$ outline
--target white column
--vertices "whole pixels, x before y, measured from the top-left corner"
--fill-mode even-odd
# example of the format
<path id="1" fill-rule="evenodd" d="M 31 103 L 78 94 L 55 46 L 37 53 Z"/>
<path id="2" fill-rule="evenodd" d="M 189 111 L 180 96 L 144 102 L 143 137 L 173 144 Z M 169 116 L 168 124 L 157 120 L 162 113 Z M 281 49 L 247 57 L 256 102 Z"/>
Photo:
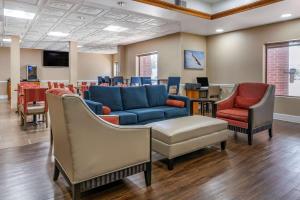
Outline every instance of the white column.
<path id="1" fill-rule="evenodd" d="M 11 36 L 10 55 L 10 70 L 11 88 L 11 109 L 16 109 L 17 107 L 17 92 L 14 90 L 16 90 L 18 85 L 20 82 L 20 37 L 18 36 Z"/>
<path id="2" fill-rule="evenodd" d="M 78 78 L 78 51 L 77 42 L 71 41 L 69 43 L 69 81 L 70 83 L 75 85 L 76 86 Z"/>
<path id="3" fill-rule="evenodd" d="M 126 77 L 127 74 L 126 74 L 128 70 L 126 68 L 126 53 L 125 46 L 119 45 L 118 48 L 118 62 L 120 69 L 120 71 L 121 75 Z"/>

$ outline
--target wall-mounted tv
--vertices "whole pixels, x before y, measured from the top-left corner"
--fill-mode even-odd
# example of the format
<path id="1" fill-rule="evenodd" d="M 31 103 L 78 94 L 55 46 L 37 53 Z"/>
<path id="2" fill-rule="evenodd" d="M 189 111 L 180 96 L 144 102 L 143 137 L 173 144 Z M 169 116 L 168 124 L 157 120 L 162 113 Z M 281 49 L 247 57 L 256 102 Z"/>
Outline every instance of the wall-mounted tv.
<path id="1" fill-rule="evenodd" d="M 50 67 L 68 67 L 69 65 L 69 54 L 68 52 L 54 51 L 46 51 L 46 49 L 43 53 L 43 66 Z"/>

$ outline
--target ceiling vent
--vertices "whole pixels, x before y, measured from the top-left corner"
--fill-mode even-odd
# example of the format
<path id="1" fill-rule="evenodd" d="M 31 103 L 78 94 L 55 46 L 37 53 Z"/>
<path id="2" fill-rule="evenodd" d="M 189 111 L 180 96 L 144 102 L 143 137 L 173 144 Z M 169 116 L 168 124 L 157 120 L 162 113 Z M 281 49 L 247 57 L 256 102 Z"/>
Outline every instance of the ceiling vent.
<path id="1" fill-rule="evenodd" d="M 187 7 L 187 2 L 183 0 L 175 0 L 175 4 L 178 6 L 185 7 Z"/>

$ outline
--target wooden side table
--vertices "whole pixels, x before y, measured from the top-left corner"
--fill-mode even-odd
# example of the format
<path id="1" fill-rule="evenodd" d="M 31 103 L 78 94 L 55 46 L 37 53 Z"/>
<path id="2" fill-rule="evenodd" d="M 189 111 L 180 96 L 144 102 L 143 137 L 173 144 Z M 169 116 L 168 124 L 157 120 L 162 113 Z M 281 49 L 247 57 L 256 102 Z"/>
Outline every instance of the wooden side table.
<path id="1" fill-rule="evenodd" d="M 194 113 L 194 108 L 193 104 L 196 103 L 200 103 L 201 109 L 201 115 L 202 115 L 206 114 L 204 112 L 204 104 L 207 103 L 211 104 L 212 106 L 212 113 L 215 113 L 215 107 L 213 106 L 215 102 L 219 101 L 216 99 L 199 98 L 197 98 L 195 99 L 190 99 L 190 114 L 193 115 Z"/>

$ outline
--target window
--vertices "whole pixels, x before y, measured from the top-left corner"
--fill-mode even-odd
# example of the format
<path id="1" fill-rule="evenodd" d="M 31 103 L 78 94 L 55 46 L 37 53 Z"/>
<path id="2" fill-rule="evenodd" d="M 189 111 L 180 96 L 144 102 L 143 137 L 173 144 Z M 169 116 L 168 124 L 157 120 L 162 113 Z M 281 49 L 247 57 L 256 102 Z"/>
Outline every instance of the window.
<path id="1" fill-rule="evenodd" d="M 146 77 L 151 77 L 151 79 L 157 80 L 158 61 L 158 54 L 156 53 L 148 53 L 150 54 L 145 54 L 137 56 L 138 60 L 138 66 L 139 76 Z"/>
<path id="2" fill-rule="evenodd" d="M 300 41 L 290 41 L 292 42 L 275 43 L 266 45 L 266 83 L 272 84 L 276 86 L 276 95 L 283 96 L 295 96 L 300 97 Z"/>
<path id="3" fill-rule="evenodd" d="M 119 63 L 118 62 L 114 62 L 113 65 L 113 75 L 116 76 L 120 76 L 120 70 Z"/>

